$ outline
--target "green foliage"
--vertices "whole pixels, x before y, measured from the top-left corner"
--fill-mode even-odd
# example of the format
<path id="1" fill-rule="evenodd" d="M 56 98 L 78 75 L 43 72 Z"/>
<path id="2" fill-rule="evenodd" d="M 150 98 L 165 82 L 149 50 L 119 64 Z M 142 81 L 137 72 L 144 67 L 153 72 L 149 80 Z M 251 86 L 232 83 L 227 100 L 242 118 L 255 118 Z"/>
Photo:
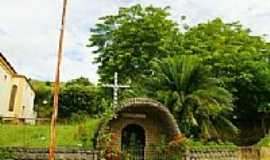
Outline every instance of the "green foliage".
<path id="1" fill-rule="evenodd" d="M 95 134 L 94 141 L 95 139 L 95 144 L 94 146 L 95 148 L 100 150 L 100 153 L 99 158 L 103 160 L 108 159 L 114 159 L 111 157 L 116 157 L 119 155 L 120 151 L 119 151 L 117 146 L 115 146 L 117 142 L 116 141 L 116 135 L 110 132 L 109 133 L 105 126 L 108 126 L 109 121 L 116 117 L 116 115 L 112 108 L 111 104 L 106 103 L 108 102 L 102 101 L 106 104 L 103 105 L 107 106 L 105 111 L 102 115 L 101 117 L 102 117 L 100 121 L 99 126 L 97 129 L 97 131 Z"/>
<path id="2" fill-rule="evenodd" d="M 106 101 L 103 97 L 103 93 L 100 88 L 99 88 L 91 83 L 88 79 L 81 77 L 82 78 L 75 79 L 68 82 L 64 84 L 61 90 L 60 97 L 59 117 L 62 118 L 66 118 L 74 120 L 77 120 L 84 119 L 90 116 L 96 116 L 101 113 L 105 110 L 104 101 Z"/>
<path id="3" fill-rule="evenodd" d="M 270 45 L 262 37 L 256 36 L 252 36 L 250 30 L 243 27 L 237 22 L 225 24 L 221 19 L 217 18 L 215 20 L 200 24 L 189 29 L 184 35 L 182 46 L 183 46 L 182 54 L 192 54 L 201 57 L 203 60 L 205 65 L 209 65 L 212 69 L 212 73 L 223 81 L 224 87 L 230 91 L 235 96 L 236 113 L 238 118 L 246 120 L 256 120 L 258 107 L 265 106 L 269 103 L 270 99 L 268 98 L 270 94 L 270 65 L 269 61 L 270 49 Z"/>
<path id="4" fill-rule="evenodd" d="M 71 115 L 72 116 L 68 117 L 70 123 L 72 123 L 83 122 L 87 120 L 90 116 L 88 115 L 84 112 L 78 111 L 79 112 L 71 113 Z"/>
<path id="5" fill-rule="evenodd" d="M 78 124 L 77 128 L 77 132 L 75 134 L 75 139 L 79 140 L 81 143 L 80 145 L 84 148 L 91 148 L 93 147 L 94 135 L 95 131 L 97 131 L 100 121 L 98 119 L 94 121 L 87 119 L 89 120 L 82 121 L 82 122 Z M 90 131 L 91 130 L 93 131 Z"/>
<path id="6" fill-rule="evenodd" d="M 107 109 L 109 101 L 110 102 L 111 92 L 107 93 L 105 89 L 92 84 L 87 78 L 81 77 L 76 79 L 71 80 L 65 83 L 61 83 L 60 99 L 59 104 L 59 117 L 67 119 L 74 121 L 81 121 L 85 119 L 89 118 L 89 116 L 96 117 L 101 115 Z M 52 94 L 53 86 L 51 82 L 45 82 L 33 80 L 31 82 L 34 88 L 36 93 L 35 104 L 37 113 L 39 117 L 45 117 L 50 118 L 51 114 L 53 97 Z"/>
<path id="7" fill-rule="evenodd" d="M 161 135 L 161 136 L 158 143 L 157 144 L 153 146 L 153 149 L 158 153 L 164 153 L 166 150 L 168 144 L 168 140 L 166 136 L 165 135 Z"/>
<path id="8" fill-rule="evenodd" d="M 270 147 L 270 135 L 267 135 L 267 136 L 261 139 L 257 144 L 257 146 L 266 147 Z"/>
<path id="9" fill-rule="evenodd" d="M 190 27 L 184 23 L 186 16 L 181 16 L 181 22 L 185 31 L 181 33 L 178 24 L 168 18 L 170 15 L 167 8 L 158 8 L 151 6 L 145 8 L 137 5 L 126 8 L 120 8 L 118 14 L 110 15 L 100 18 L 101 21 L 92 30 L 92 36 L 89 40 L 89 47 L 96 47 L 95 53 L 97 56 L 95 63 L 99 64 L 98 72 L 101 78 L 101 82 L 107 82 L 112 80 L 112 74 L 116 71 L 123 75 L 120 80 L 123 82 L 131 80 L 132 89 L 121 94 L 119 98 L 142 96 L 146 96 L 149 88 L 145 88 L 143 80 L 153 74 L 152 70 L 155 59 L 159 59 L 182 55 L 192 55 L 201 61 L 197 75 L 191 78 L 196 86 L 186 86 L 187 79 L 181 79 L 182 84 L 178 83 L 179 79 L 175 79 L 178 86 L 173 83 L 168 81 L 165 86 L 161 83 L 155 87 L 163 89 L 151 97 L 161 100 L 167 104 L 175 115 L 180 123 L 183 130 L 190 135 L 199 133 L 203 133 L 203 138 L 207 135 L 216 135 L 223 136 L 223 130 L 228 131 L 226 126 L 236 131 L 235 127 L 229 120 L 233 111 L 234 117 L 240 126 L 242 121 L 248 120 L 258 125 L 259 119 L 264 119 L 265 115 L 269 114 L 270 94 L 270 44 L 266 42 L 263 37 L 252 35 L 250 30 L 243 27 L 239 22 L 225 23 L 219 18 Z M 204 108 L 196 109 L 197 111 L 193 113 L 195 107 L 188 107 L 185 111 L 181 105 L 184 100 L 182 93 L 174 92 L 169 91 L 173 87 L 173 91 L 186 90 L 185 96 L 189 95 L 185 103 L 201 103 Z M 185 72 L 194 67 L 187 67 L 192 64 L 187 64 L 183 68 Z M 175 69 L 175 74 L 181 73 L 183 71 Z M 195 88 L 199 86 L 199 91 L 196 91 L 192 94 Z M 168 70 L 168 77 L 171 78 L 171 71 Z M 207 88 L 208 85 L 217 86 L 213 88 Z M 159 80 L 149 81 L 154 84 Z M 167 67 L 174 66 L 168 62 Z M 197 80 L 194 77 L 205 77 Z M 189 77 L 188 73 L 182 77 Z M 263 116 L 258 112 L 264 112 Z M 213 100 L 217 101 L 217 106 Z M 232 111 L 232 106 L 236 107 Z M 218 129 L 214 127 L 219 126 Z"/>
<path id="10" fill-rule="evenodd" d="M 188 135 L 195 134 L 196 137 L 200 137 L 204 139 L 222 138 L 223 132 L 232 133 L 236 133 L 237 129 L 230 121 L 227 117 L 233 110 L 233 99 L 231 94 L 225 89 L 219 86 L 219 80 L 215 78 L 211 78 L 210 70 L 201 63 L 200 59 L 195 56 L 173 56 L 175 57 L 170 57 L 160 60 L 156 60 L 153 65 L 153 75 L 146 79 L 146 83 L 145 86 L 149 95 L 160 100 L 162 102 L 167 106 L 168 106 L 179 122 L 179 126 L 181 131 Z"/>
<path id="11" fill-rule="evenodd" d="M 100 155 L 100 159 L 102 160 L 106 160 L 107 155 L 108 157 L 108 151 L 110 147 L 111 149 L 111 141 L 112 141 L 111 137 L 112 137 L 111 133 L 107 133 L 103 132 L 104 133 L 100 133 L 98 139 L 100 146 L 99 144 Z"/>
<path id="12" fill-rule="evenodd" d="M 44 82 L 36 80 L 31 80 L 31 83 L 35 91 L 35 100 L 34 102 L 36 111 L 38 112 L 38 116 L 41 117 L 50 117 L 51 113 L 52 88 L 51 83 L 49 82 Z"/>
<path id="13" fill-rule="evenodd" d="M 79 78 L 71 80 L 65 83 L 65 86 L 71 86 L 75 84 L 77 85 L 84 86 L 93 86 L 94 84 L 90 82 L 88 78 L 83 77 L 79 77 Z"/>
<path id="14" fill-rule="evenodd" d="M 95 28 L 90 29 L 92 33 L 89 42 L 89 47 L 96 47 L 94 53 L 98 55 L 94 62 L 99 64 L 98 73 L 100 76 L 102 82 L 107 82 L 112 80 L 113 73 L 117 71 L 122 75 L 126 75 L 120 77 L 120 81 L 130 81 L 139 83 L 139 81 L 143 75 L 148 75 L 150 72 L 150 63 L 154 57 L 159 58 L 175 54 L 179 46 L 178 46 L 180 34 L 176 24 L 172 20 L 168 19 L 169 14 L 166 8 L 158 8 L 150 6 L 144 8 L 140 5 L 135 5 L 128 8 L 120 8 L 118 14 L 105 16 L 100 18 L 101 22 L 96 24 Z"/>
<path id="15" fill-rule="evenodd" d="M 72 113 L 76 114 L 76 113 L 92 115 L 95 113 L 97 113 L 97 109 L 95 103 L 95 91 L 93 87 L 89 86 L 83 86 L 75 84 L 73 85 L 69 85 L 64 87 L 61 92 L 60 95 L 59 117 L 63 118 L 67 118 L 71 117 Z"/>
<path id="16" fill-rule="evenodd" d="M 35 125 L 25 125 L 21 124 L 17 125 L 9 124 L 0 124 L 0 147 L 49 147 L 50 126 L 49 124 Z M 87 131 L 87 139 L 84 135 L 84 133 L 80 133 L 80 123 L 68 124 L 69 125 L 59 124 L 57 126 L 57 146 L 62 147 L 76 147 L 80 148 L 85 146 L 87 148 L 93 148 L 92 140 L 99 124 L 100 120 L 98 119 L 89 119 L 84 122 L 85 131 Z"/>
<path id="17" fill-rule="evenodd" d="M 0 160 L 11 160 L 16 159 L 13 157 L 15 156 L 11 154 L 13 153 L 11 153 L 4 148 L 2 148 L 4 149 L 0 148 Z"/>

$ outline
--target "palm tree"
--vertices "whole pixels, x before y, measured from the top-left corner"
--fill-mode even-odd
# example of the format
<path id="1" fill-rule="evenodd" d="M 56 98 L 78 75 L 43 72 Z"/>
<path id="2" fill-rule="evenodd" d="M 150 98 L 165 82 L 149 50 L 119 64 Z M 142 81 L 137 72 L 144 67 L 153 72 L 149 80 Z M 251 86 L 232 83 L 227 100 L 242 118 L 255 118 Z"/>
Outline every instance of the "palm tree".
<path id="1" fill-rule="evenodd" d="M 227 117 L 233 110 L 233 99 L 232 94 L 225 89 L 221 87 L 218 79 L 210 77 L 210 68 L 203 66 L 199 58 L 192 56 L 182 55 L 184 56 L 178 56 L 170 57 L 160 60 L 156 60 L 153 64 L 153 75 L 146 79 L 146 89 L 149 95 L 163 102 L 170 109 L 177 119 L 181 130 L 183 132 L 187 135 L 193 135 L 205 139 L 221 138 L 224 133 L 237 133 L 238 129 L 233 124 Z"/>

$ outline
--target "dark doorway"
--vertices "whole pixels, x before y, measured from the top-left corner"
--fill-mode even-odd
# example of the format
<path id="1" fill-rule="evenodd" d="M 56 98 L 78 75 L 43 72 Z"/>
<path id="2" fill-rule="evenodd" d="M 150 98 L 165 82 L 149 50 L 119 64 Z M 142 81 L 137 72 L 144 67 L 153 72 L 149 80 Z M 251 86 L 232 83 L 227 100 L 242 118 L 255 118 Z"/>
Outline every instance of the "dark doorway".
<path id="1" fill-rule="evenodd" d="M 121 147 L 123 155 L 123 159 L 145 160 L 144 159 L 145 139 L 145 133 L 144 129 L 140 126 L 135 124 L 131 124 L 127 126 L 122 130 L 122 132 Z"/>

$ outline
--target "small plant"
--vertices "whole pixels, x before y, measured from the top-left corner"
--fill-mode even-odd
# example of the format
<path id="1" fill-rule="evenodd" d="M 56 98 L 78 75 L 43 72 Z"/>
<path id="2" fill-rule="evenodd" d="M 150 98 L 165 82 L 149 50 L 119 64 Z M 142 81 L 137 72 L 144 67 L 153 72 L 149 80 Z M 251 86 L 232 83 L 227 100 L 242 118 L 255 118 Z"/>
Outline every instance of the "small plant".
<path id="1" fill-rule="evenodd" d="M 257 144 L 258 146 L 269 147 L 270 147 L 270 135 L 269 135 L 265 137 L 260 140 Z"/>
<path id="2" fill-rule="evenodd" d="M 117 148 L 117 142 L 118 138 L 116 134 L 112 133 L 102 133 L 99 137 L 98 141 L 99 145 L 100 153 L 100 159 L 103 160 L 119 160 L 120 158 L 120 150 L 118 146 Z"/>
<path id="3" fill-rule="evenodd" d="M 100 122 L 99 120 L 95 119 L 96 120 L 90 119 L 88 119 L 81 122 L 77 125 L 76 131 L 74 135 L 74 139 L 75 139 L 80 143 L 77 143 L 77 146 L 88 149 L 93 147 L 93 134 L 97 128 L 97 127 Z"/>
<path id="4" fill-rule="evenodd" d="M 89 120 L 89 117 L 87 113 L 80 111 L 77 113 L 72 113 L 71 116 L 70 120 L 71 122 L 76 124 L 77 123 L 79 122 L 83 122 L 87 120 L 88 118 Z"/>
<path id="5" fill-rule="evenodd" d="M 89 143 L 89 137 L 88 132 L 86 128 L 86 126 L 84 122 L 83 122 L 79 124 L 77 130 L 76 135 L 75 133 L 75 138 L 79 140 L 81 143 L 80 145 L 79 143 L 80 146 L 85 148 L 90 146 L 91 140 Z"/>
<path id="6" fill-rule="evenodd" d="M 0 149 L 0 160 L 11 160 L 15 159 L 13 154 L 4 149 Z"/>

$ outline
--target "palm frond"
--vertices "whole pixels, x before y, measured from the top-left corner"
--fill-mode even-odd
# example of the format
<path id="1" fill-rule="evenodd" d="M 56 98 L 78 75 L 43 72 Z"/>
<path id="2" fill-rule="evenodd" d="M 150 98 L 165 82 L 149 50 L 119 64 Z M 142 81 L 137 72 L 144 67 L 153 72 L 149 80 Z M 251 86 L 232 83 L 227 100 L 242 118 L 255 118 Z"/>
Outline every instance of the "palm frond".
<path id="1" fill-rule="evenodd" d="M 152 96 L 170 106 L 171 110 L 178 119 L 178 121 L 181 129 L 182 127 L 186 133 L 190 133 L 194 130 L 200 133 L 191 133 L 194 134 L 201 135 L 206 138 L 217 137 L 221 132 L 219 131 L 227 131 L 236 130 L 235 126 L 224 116 L 233 110 L 233 99 L 232 94 L 220 86 L 220 81 L 217 79 L 210 76 L 208 68 L 206 68 L 201 64 L 200 59 L 194 56 L 178 56 L 170 57 L 153 62 L 153 70 L 154 74 L 149 79 L 147 88 L 149 89 Z"/>

